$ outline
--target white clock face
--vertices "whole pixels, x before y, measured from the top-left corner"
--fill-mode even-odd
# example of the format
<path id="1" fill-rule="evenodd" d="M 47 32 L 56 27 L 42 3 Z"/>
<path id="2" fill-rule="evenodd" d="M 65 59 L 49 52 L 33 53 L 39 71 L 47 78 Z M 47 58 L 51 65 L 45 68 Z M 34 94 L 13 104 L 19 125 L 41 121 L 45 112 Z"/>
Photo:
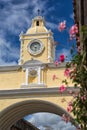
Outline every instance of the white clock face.
<path id="1" fill-rule="evenodd" d="M 27 47 L 28 48 L 28 52 L 33 55 L 37 55 L 41 53 L 43 51 L 44 47 L 44 45 L 40 42 L 36 41 L 32 41 L 34 42 L 29 43 Z"/>
<path id="2" fill-rule="evenodd" d="M 41 46 L 42 45 L 38 42 L 34 42 L 30 45 L 30 49 L 34 52 L 36 52 L 40 50 Z"/>

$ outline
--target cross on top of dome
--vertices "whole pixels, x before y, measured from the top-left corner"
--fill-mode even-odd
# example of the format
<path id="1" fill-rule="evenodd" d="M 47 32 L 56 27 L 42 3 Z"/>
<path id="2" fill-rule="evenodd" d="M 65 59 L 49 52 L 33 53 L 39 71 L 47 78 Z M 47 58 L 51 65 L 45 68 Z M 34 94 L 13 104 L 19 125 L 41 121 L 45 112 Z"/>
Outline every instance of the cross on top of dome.
<path id="1" fill-rule="evenodd" d="M 37 11 L 37 12 L 38 17 L 41 13 L 41 10 L 39 8 Z"/>

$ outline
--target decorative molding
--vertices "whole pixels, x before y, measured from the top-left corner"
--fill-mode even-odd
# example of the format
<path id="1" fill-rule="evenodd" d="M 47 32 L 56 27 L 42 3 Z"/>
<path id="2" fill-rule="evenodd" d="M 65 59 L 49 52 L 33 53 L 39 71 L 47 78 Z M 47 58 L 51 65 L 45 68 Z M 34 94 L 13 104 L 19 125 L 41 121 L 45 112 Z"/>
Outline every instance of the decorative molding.
<path id="1" fill-rule="evenodd" d="M 21 65 L 22 65 L 24 61 L 21 57 L 18 61 L 18 64 Z"/>
<path id="2" fill-rule="evenodd" d="M 27 67 L 26 70 L 26 79 L 25 77 L 26 81 L 26 85 L 30 84 L 29 83 L 28 78 L 28 71 L 29 71 Z"/>
<path id="3" fill-rule="evenodd" d="M 29 88 L 25 88 L 29 86 L 24 85 L 25 89 L 24 88 L 22 89 L 6 90 L 0 90 L 0 99 L 9 99 L 10 97 L 10 99 L 14 98 L 18 98 L 16 99 L 23 97 L 21 98 L 28 97 L 33 96 L 33 97 L 38 95 L 41 96 L 46 96 L 44 97 L 48 96 L 46 97 L 51 96 L 61 96 L 61 92 L 60 94 L 58 87 L 52 88 L 45 88 L 47 87 L 43 88 L 32 88 L 30 86 L 30 90 Z M 73 91 L 78 92 L 79 90 L 79 88 L 69 87 L 68 86 L 67 91 L 63 92 L 62 95 L 68 96 L 72 96 L 71 95 L 69 92 L 69 91 Z M 39 87 L 39 85 L 37 86 Z"/>
<path id="4" fill-rule="evenodd" d="M 30 77 L 36 77 L 37 75 L 37 69 L 33 68 L 29 69 L 29 72 L 28 73 Z"/>
<path id="5" fill-rule="evenodd" d="M 20 51 L 20 57 L 18 61 L 19 66 L 20 65 L 23 64 L 23 48 L 24 40 L 21 40 Z"/>
<path id="6" fill-rule="evenodd" d="M 46 88 L 47 87 L 45 83 L 31 83 L 27 85 L 26 84 L 22 84 L 21 87 L 21 89 L 29 89 L 42 88 Z"/>
<path id="7" fill-rule="evenodd" d="M 55 63 L 49 63 L 47 64 L 49 68 L 55 68 L 53 69 L 61 68 L 65 68 L 67 63 L 68 62 L 62 62 L 64 63 L 59 62 L 58 66 L 55 65 Z"/>
<path id="8" fill-rule="evenodd" d="M 55 52 L 56 54 L 55 50 L 55 46 L 53 44 L 53 60 L 55 60 Z"/>
<path id="9" fill-rule="evenodd" d="M 53 62 L 52 51 L 52 43 L 51 39 L 48 39 L 48 62 Z"/>
<path id="10" fill-rule="evenodd" d="M 38 71 L 37 69 L 38 73 L 38 84 L 41 84 L 41 67 L 38 67 Z"/>
<path id="11" fill-rule="evenodd" d="M 34 63 L 36 64 L 32 63 L 20 65 L 10 66 L 0 66 L 0 73 L 3 72 L 17 71 L 21 69 L 21 67 L 24 71 L 26 68 L 27 67 L 32 67 L 30 66 L 34 67 L 39 66 L 44 67 L 48 66 L 50 68 L 65 68 L 67 62 L 59 63 L 58 67 L 57 65 L 56 67 L 54 63 L 41 63 L 37 62 L 39 63 Z"/>
<path id="12" fill-rule="evenodd" d="M 6 72 L 15 71 L 19 71 L 17 70 L 21 69 L 21 65 L 16 65 L 14 66 L 0 66 L 0 72 Z"/>
<path id="13" fill-rule="evenodd" d="M 41 80 L 41 66 L 35 66 L 37 67 L 33 66 L 35 67 L 30 66 L 32 67 L 27 67 L 26 70 L 26 83 L 23 83 L 22 86 L 27 85 L 28 86 L 32 86 L 32 84 L 35 84 L 33 86 L 42 85 Z M 32 77 L 36 77 L 37 75 L 38 79 L 37 83 L 33 83 L 29 82 L 28 80 L 29 76 Z"/>
<path id="14" fill-rule="evenodd" d="M 41 36 L 43 37 L 39 36 L 41 37 L 35 37 L 38 39 L 45 39 L 49 38 L 50 39 L 52 37 L 48 36 Z M 21 38 L 21 41 L 28 40 L 33 40 L 33 38 Z"/>
<path id="15" fill-rule="evenodd" d="M 37 32 L 33 34 L 21 34 L 20 37 L 29 36 L 34 36 L 37 35 L 35 36 L 40 35 L 38 36 L 42 35 L 47 34 L 45 35 L 50 34 L 49 31 L 47 32 L 42 32 L 38 33 L 40 32 L 37 33 Z"/>

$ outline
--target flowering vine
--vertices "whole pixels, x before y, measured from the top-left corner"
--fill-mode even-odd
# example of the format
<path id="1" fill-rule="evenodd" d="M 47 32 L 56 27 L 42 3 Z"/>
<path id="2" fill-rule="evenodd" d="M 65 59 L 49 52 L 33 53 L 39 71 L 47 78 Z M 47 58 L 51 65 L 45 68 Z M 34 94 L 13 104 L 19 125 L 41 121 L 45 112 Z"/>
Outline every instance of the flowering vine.
<path id="1" fill-rule="evenodd" d="M 77 24 L 76 24 L 72 26 L 69 31 L 70 40 L 72 40 L 76 38 L 77 42 L 77 53 L 73 51 L 76 49 L 73 46 L 72 51 L 72 58 L 71 62 L 67 63 L 64 72 L 64 76 L 71 79 L 74 86 L 74 87 L 79 89 L 78 93 L 76 90 L 75 92 L 71 91 L 69 92 L 73 97 L 72 101 L 69 102 L 67 107 L 67 111 L 73 113 L 75 117 L 75 119 L 78 123 L 80 127 L 78 128 L 82 130 L 87 130 L 87 27 L 85 27 L 83 26 L 81 31 L 80 33 L 82 36 L 82 42 L 80 39 L 78 36 L 79 30 Z M 61 32 L 66 29 L 66 21 L 64 21 L 60 23 L 58 27 L 59 31 Z M 62 84 L 59 88 L 59 92 L 62 93 L 68 89 L 63 85 Z M 71 121 L 70 120 L 70 118 L 66 115 L 64 114 L 62 117 L 65 122 Z M 65 57 L 64 54 L 61 54 L 59 58 L 60 62 L 64 62 L 65 61 Z M 62 82 L 66 84 L 66 87 L 68 83 L 66 79 L 62 81 Z M 58 61 L 57 62 L 56 60 L 55 65 L 58 66 Z M 67 100 L 63 99 L 62 102 L 64 102 Z M 53 79 L 56 79 L 56 76 L 54 76 L 55 78 Z M 81 44 L 82 43 L 82 46 Z"/>

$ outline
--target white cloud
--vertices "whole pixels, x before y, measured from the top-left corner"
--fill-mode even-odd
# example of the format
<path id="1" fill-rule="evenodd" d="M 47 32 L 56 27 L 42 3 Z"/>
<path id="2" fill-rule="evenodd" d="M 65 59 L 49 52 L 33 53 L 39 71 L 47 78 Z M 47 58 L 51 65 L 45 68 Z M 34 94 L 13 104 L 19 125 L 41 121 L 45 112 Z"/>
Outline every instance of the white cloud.
<path id="1" fill-rule="evenodd" d="M 22 28 L 26 25 L 27 27 L 29 23 L 30 25 L 30 20 L 27 13 L 29 13 L 24 9 L 19 9 L 21 10 L 17 9 L 19 7 L 12 5 L 11 4 L 9 10 L 7 7 L 2 14 L 2 19 L 0 23 L 0 26 L 3 31 L 9 31 L 9 33 L 15 34 L 19 35 L 17 34 L 20 33 Z M 24 5 L 23 5 L 24 7 L 26 6 Z"/>
<path id="2" fill-rule="evenodd" d="M 13 65 L 13 64 L 17 64 L 15 60 L 18 59 L 19 56 L 19 49 L 12 46 L 10 42 L 7 42 L 3 37 L 0 37 L 0 65 Z M 13 59 L 15 59 L 14 61 Z M 11 59 L 12 59 L 12 60 Z M 10 60 L 11 60 L 11 61 Z"/>
<path id="3" fill-rule="evenodd" d="M 3 3 L 4 1 L 3 7 L 4 5 L 3 10 L 0 8 L 1 15 L 0 26 L 1 30 L 6 31 L 6 30 L 10 31 L 10 33 L 16 34 L 18 35 L 22 30 L 23 29 L 24 31 L 24 27 L 28 28 L 29 27 L 31 23 L 31 19 L 37 14 L 37 10 L 40 9 L 42 11 L 46 9 L 47 8 L 46 5 L 48 1 L 49 0 L 44 1 L 38 0 L 31 0 L 33 1 L 28 0 L 24 2 L 21 2 L 20 0 L 19 4 L 17 0 L 15 1 L 11 0 L 5 1 L 7 0 L 2 0 Z M 55 8 L 53 7 L 49 7 L 47 12 L 45 10 L 44 15 L 46 15 L 48 11 L 52 10 Z M 53 28 L 53 27 L 54 26 L 50 25 L 51 23 L 49 22 L 49 26 Z"/>
<path id="4" fill-rule="evenodd" d="M 51 29 L 58 29 L 58 25 L 54 23 L 50 22 L 47 21 L 46 23 L 47 27 L 49 27 Z"/>
<path id="5" fill-rule="evenodd" d="M 42 11 L 44 11 L 46 9 L 46 5 L 48 1 L 49 0 L 44 1 L 36 0 L 32 0 L 32 4 L 34 8 L 33 9 L 33 14 L 37 14 L 37 10 L 40 9 Z M 44 13 L 46 13 L 45 11 Z"/>
<path id="6" fill-rule="evenodd" d="M 72 13 L 71 15 L 70 13 L 70 18 L 74 20 L 74 13 Z"/>
<path id="7" fill-rule="evenodd" d="M 32 114 L 32 116 L 25 117 L 25 119 L 26 119 L 41 130 L 46 130 L 44 129 L 49 128 L 49 130 L 76 130 L 75 126 L 74 126 L 69 122 L 70 123 L 65 123 L 61 118 L 60 116 L 54 114 L 48 113 L 34 113 L 36 114 Z"/>
<path id="8" fill-rule="evenodd" d="M 11 2 L 13 0 L 0 0 L 0 2 Z"/>
<path id="9" fill-rule="evenodd" d="M 17 65 L 17 62 L 15 61 L 10 62 L 6 62 L 2 59 L 0 59 L 0 66 L 10 66 Z"/>

